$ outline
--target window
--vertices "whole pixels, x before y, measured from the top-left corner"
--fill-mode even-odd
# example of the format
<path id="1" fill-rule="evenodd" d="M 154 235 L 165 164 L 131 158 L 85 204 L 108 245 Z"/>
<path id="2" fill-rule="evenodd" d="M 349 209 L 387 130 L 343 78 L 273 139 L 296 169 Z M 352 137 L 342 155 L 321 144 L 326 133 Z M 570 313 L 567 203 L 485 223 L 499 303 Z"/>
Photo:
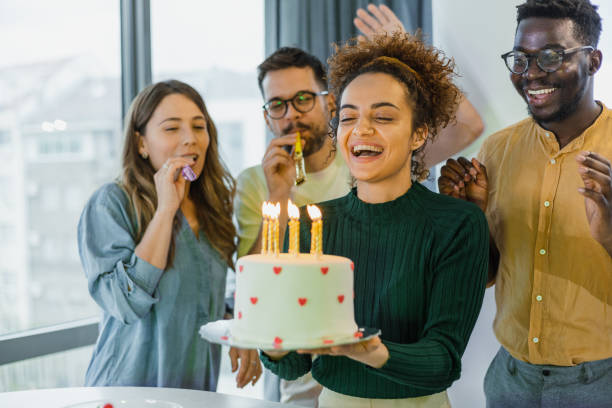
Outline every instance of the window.
<path id="1" fill-rule="evenodd" d="M 5 0 L 0 5 L 3 23 L 0 27 L 0 54 L 0 117 L 3 127 L 0 131 L 0 222 L 0 252 L 2 259 L 0 270 L 0 335 L 79 319 L 99 314 L 98 308 L 90 297 L 74 243 L 78 218 L 87 198 L 81 191 L 90 192 L 99 186 L 101 177 L 91 173 L 90 168 L 101 168 L 105 170 L 104 178 L 110 180 L 118 171 L 117 149 L 107 149 L 94 155 L 94 138 L 99 135 L 106 139 L 110 133 L 120 139 L 121 103 L 119 1 L 97 0 L 82 2 L 76 0 L 34 1 Z M 17 388 L 24 385 L 15 380 L 10 383 Z M 9 380 L 0 376 L 2 385 Z M 67 198 L 78 202 L 67 203 Z"/>

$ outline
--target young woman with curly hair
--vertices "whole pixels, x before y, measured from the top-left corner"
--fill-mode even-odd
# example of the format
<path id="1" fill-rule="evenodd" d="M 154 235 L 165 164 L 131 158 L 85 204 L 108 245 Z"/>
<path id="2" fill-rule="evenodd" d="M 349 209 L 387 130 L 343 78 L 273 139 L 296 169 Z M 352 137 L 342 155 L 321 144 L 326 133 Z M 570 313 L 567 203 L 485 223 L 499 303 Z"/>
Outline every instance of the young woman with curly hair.
<path id="1" fill-rule="evenodd" d="M 198 329 L 205 323 L 223 318 L 226 269 L 233 266 L 232 257 L 236 249 L 235 230 L 231 217 L 233 206 L 234 181 L 219 157 L 217 131 L 201 96 L 187 84 L 172 80 L 149 85 L 136 96 L 126 118 L 122 177 L 95 192 L 84 209 L 78 227 L 79 250 L 91 295 L 103 311 L 99 335 L 85 379 L 86 386 L 152 386 L 209 390 L 215 391 L 219 372 L 221 346 L 208 344 L 198 336 Z M 230 349 L 233 369 L 242 364 L 236 381 L 240 387 L 257 380 L 261 373 L 257 351 Z M 182 174 L 191 171 L 191 177 Z"/>
<path id="2" fill-rule="evenodd" d="M 431 192 L 417 182 L 426 175 L 417 152 L 453 119 L 459 92 L 453 81 L 453 62 L 409 33 L 397 33 L 391 36 L 378 36 L 370 40 L 349 43 L 339 48 L 329 61 L 330 84 L 337 102 L 337 115 L 332 124 L 335 139 L 355 181 L 355 187 L 347 196 L 320 204 L 324 224 L 323 253 L 345 256 L 354 261 L 355 315 L 357 325 L 381 329 L 381 335 L 356 344 L 287 353 L 268 351 L 262 353 L 263 364 L 283 378 L 293 379 L 311 370 L 314 378 L 325 387 L 318 401 L 321 407 L 448 407 L 447 388 L 460 376 L 461 358 L 481 307 L 487 274 L 489 228 L 482 212 L 475 205 Z M 301 242 L 309 242 L 310 227 L 307 216 L 302 216 Z M 313 361 L 310 354 L 319 355 Z"/>

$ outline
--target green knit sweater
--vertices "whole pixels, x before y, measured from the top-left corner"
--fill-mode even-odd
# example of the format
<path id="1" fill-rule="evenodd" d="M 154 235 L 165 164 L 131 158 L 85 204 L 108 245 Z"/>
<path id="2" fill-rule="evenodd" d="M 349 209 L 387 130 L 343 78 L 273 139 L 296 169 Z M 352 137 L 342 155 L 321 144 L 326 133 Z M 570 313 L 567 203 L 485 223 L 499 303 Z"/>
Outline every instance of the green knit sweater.
<path id="1" fill-rule="evenodd" d="M 473 204 L 431 192 L 415 182 L 404 195 L 392 201 L 380 204 L 368 204 L 358 199 L 355 189 L 344 197 L 319 204 L 323 214 L 323 253 L 348 257 L 354 262 L 355 318 L 359 327 L 380 328 L 382 341 L 389 350 L 390 358 L 383 367 L 376 369 L 345 357 L 320 356 L 312 361 L 310 355 L 290 353 L 278 361 L 271 360 L 264 354 L 260 355 L 264 365 L 283 379 L 293 380 L 310 371 L 319 383 L 335 392 L 363 398 L 402 398 L 424 396 L 445 390 L 460 376 L 461 358 L 481 307 L 487 278 L 489 232 L 483 212 Z M 301 208 L 301 252 L 308 252 L 310 239 L 310 220 Z"/>

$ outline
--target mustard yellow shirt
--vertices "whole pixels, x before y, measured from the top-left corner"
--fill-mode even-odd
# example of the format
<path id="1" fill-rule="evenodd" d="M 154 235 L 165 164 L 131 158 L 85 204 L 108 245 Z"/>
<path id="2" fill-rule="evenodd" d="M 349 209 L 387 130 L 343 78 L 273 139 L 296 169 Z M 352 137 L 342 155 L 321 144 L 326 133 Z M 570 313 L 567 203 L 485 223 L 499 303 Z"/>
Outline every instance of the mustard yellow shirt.
<path id="1" fill-rule="evenodd" d="M 561 150 L 553 133 L 542 128 L 530 117 L 493 135 L 486 140 L 479 154 L 479 159 L 487 168 L 490 189 L 487 216 L 490 229 L 501 255 L 499 268 L 495 283 L 497 311 L 494 323 L 494 331 L 501 344 L 516 358 L 530 363 L 566 366 L 612 357 L 612 260 L 604 248 L 592 238 L 586 216 L 584 198 L 576 190 L 583 186 L 575 156 L 584 150 L 596 152 L 612 160 L 612 112 L 603 105 L 603 111 L 594 123 L 579 136 Z"/>

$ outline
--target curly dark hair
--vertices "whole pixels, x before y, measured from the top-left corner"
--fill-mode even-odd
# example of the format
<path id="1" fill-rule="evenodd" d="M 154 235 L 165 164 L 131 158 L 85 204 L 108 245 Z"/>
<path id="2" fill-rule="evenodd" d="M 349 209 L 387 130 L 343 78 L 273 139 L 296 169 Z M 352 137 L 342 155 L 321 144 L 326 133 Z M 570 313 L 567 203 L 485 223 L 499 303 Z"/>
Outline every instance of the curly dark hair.
<path id="1" fill-rule="evenodd" d="M 263 96 L 263 89 L 262 84 L 264 79 L 268 72 L 295 67 L 301 68 L 310 67 L 318 84 L 320 85 L 322 90 L 327 90 L 327 80 L 325 68 L 320 60 L 315 56 L 301 49 L 293 47 L 281 47 L 269 56 L 257 67 L 258 75 L 258 83 L 260 90 Z"/>
<path id="2" fill-rule="evenodd" d="M 426 44 L 421 40 L 419 31 L 414 35 L 402 32 L 397 32 L 391 35 L 383 34 L 364 41 L 351 40 L 342 46 L 335 46 L 335 53 L 328 59 L 330 88 L 336 99 L 336 103 L 340 104 L 342 94 L 349 83 L 359 76 L 366 73 L 384 73 L 392 76 L 405 86 L 407 99 L 413 111 L 413 129 L 428 128 L 427 144 L 436 137 L 438 130 L 446 126 L 454 119 L 461 93 L 453 81 L 455 74 L 453 60 L 445 57 L 443 52 Z M 424 168 L 423 158 L 420 154 L 424 145 L 414 152 L 411 165 L 413 179 L 422 180 L 428 176 L 428 170 Z M 339 122 L 337 114 L 331 121 L 333 136 L 336 140 Z"/>
<path id="3" fill-rule="evenodd" d="M 589 0 L 528 0 L 524 3 L 517 6 L 517 25 L 524 19 L 531 17 L 538 17 L 558 19 L 569 19 L 574 22 L 574 37 L 586 45 L 592 46 L 596 49 L 602 29 L 601 18 L 597 11 L 598 6 L 591 4 Z"/>

